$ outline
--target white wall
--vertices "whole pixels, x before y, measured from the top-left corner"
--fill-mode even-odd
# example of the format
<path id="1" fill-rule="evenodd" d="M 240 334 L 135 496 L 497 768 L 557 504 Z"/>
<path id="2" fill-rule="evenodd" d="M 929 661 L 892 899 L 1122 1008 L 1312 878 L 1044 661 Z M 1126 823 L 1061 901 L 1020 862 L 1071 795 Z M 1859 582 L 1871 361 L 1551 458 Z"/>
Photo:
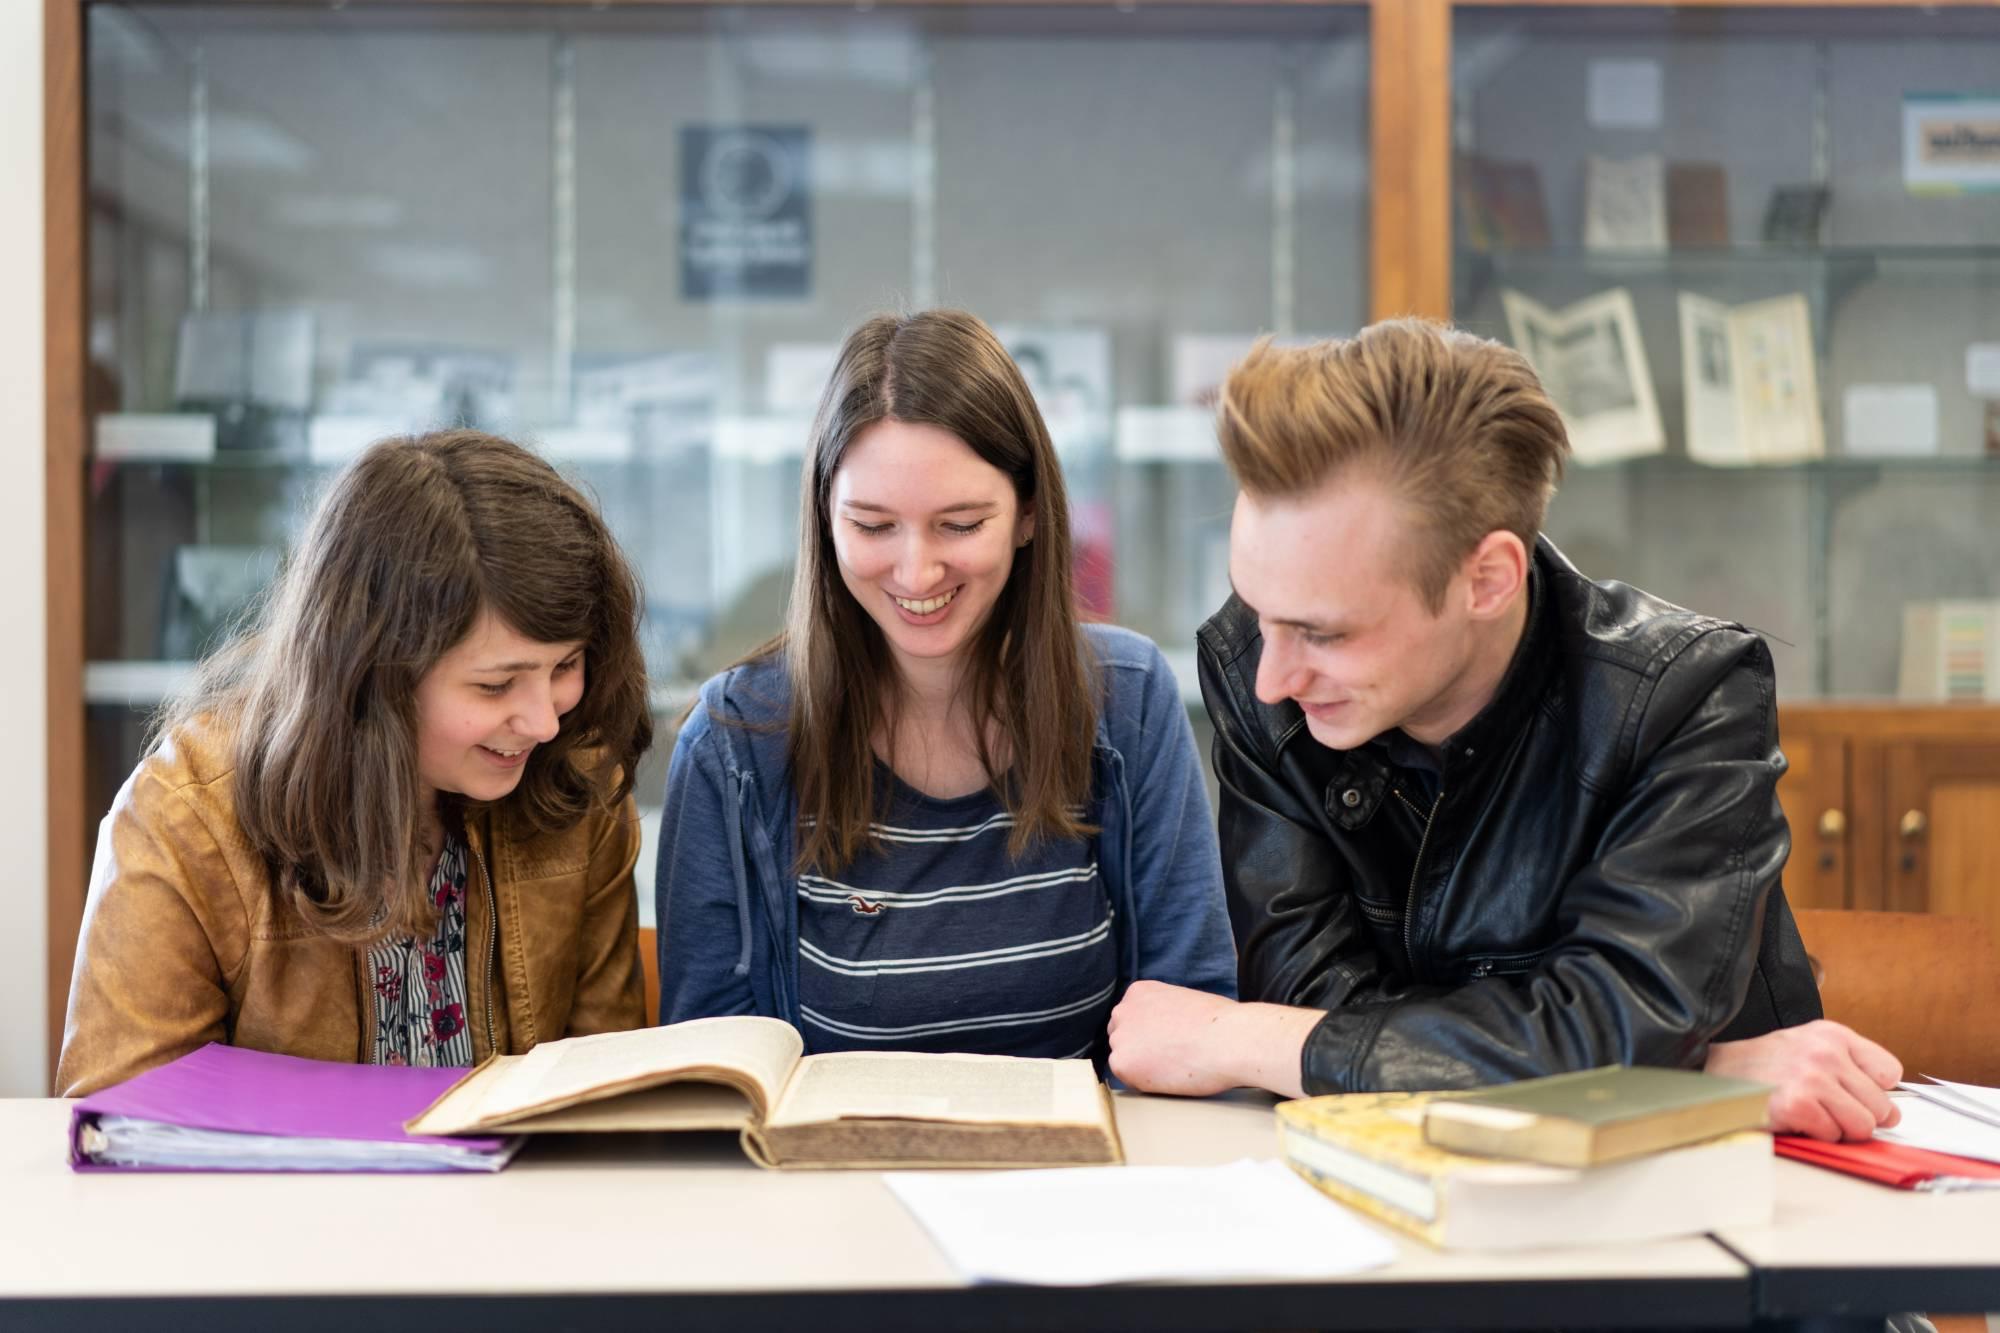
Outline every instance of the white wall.
<path id="1" fill-rule="evenodd" d="M 0 697 L 10 701 L 4 728 L 10 760 L 0 767 L 0 846 L 6 849 L 7 874 L 0 876 L 0 1096 L 43 1095 L 46 1082 L 46 904 L 45 695 L 44 423 L 43 134 L 42 5 L 34 0 L 0 0 L 0 470 L 0 642 Z"/>

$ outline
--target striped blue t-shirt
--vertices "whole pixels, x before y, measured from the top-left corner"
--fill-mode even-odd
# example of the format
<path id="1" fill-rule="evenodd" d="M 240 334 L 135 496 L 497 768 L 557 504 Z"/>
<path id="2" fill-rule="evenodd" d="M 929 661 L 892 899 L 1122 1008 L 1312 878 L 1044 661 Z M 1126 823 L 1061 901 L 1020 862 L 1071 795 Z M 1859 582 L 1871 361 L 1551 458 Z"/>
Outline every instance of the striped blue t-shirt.
<path id="1" fill-rule="evenodd" d="M 832 877 L 806 873 L 796 879 L 799 913 L 799 997 L 806 1050 L 902 1050 L 1066 1057 L 1101 1055 L 1104 1029 L 1115 996 L 1116 966 L 1109 899 L 1098 871 L 1096 838 L 1041 841 L 1017 860 L 1007 854 L 1013 820 L 991 790 L 948 801 L 924 796 L 880 768 L 877 779 L 893 792 L 885 818 L 872 826 L 880 845 Z"/>

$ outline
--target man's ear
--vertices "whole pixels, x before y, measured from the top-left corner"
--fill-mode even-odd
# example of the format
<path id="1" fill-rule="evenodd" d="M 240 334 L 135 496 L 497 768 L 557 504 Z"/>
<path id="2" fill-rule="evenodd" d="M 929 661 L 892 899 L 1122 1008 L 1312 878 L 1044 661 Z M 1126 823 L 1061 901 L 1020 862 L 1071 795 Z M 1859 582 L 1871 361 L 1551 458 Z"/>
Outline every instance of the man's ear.
<path id="1" fill-rule="evenodd" d="M 1529 557 L 1526 547 L 1518 536 L 1510 531 L 1497 530 L 1487 534 L 1466 558 L 1462 566 L 1467 594 L 1467 611 L 1473 619 L 1497 619 L 1510 609 L 1517 598 L 1525 594 Z"/>

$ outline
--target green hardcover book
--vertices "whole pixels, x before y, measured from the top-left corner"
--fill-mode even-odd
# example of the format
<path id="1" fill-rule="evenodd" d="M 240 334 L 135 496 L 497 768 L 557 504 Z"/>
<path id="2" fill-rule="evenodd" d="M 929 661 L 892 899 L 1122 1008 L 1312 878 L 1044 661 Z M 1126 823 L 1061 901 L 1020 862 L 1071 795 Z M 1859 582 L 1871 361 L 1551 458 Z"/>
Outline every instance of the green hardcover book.
<path id="1" fill-rule="evenodd" d="M 1765 1125 L 1771 1088 L 1764 1084 L 1675 1069 L 1615 1066 L 1530 1080 L 1432 1101 L 1426 1109 L 1424 1133 L 1428 1142 L 1454 1151 L 1579 1168 L 1622 1160 Z"/>

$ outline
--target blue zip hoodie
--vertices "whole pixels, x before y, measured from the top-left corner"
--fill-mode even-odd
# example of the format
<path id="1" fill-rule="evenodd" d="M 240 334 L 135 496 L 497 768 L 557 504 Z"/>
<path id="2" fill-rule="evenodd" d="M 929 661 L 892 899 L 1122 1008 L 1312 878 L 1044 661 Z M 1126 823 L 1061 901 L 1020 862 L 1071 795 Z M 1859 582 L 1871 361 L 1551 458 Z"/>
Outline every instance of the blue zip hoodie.
<path id="1" fill-rule="evenodd" d="M 663 1023 L 736 1013 L 774 1016 L 799 1026 L 797 897 L 792 873 L 797 807 L 788 772 L 786 720 L 790 702 L 788 667 L 774 656 L 711 677 L 676 742 L 666 788 L 655 882 Z M 1102 699 L 1093 756 L 1093 789 L 1087 819 L 1099 829 L 1099 866 L 1113 907 L 1120 991 L 1133 979 L 1153 979 L 1235 997 L 1236 961 L 1224 900 L 1217 842 L 1187 715 L 1172 671 L 1153 642 L 1128 630 L 1092 624 L 1083 633 L 1101 664 Z"/>

